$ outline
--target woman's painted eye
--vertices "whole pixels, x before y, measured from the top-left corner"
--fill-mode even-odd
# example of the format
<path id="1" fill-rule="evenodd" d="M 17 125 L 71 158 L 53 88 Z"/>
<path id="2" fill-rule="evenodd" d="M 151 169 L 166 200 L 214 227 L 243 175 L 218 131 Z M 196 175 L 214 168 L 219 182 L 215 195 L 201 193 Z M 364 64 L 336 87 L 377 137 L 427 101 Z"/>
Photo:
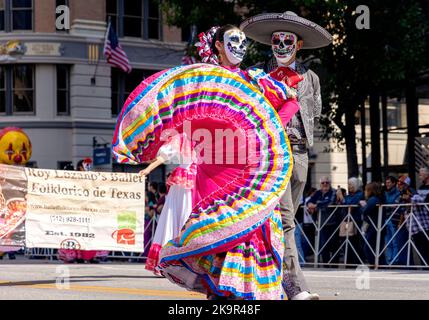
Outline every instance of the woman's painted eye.
<path id="1" fill-rule="evenodd" d="M 287 46 L 292 45 L 294 44 L 294 41 L 290 40 L 286 40 L 284 41 L 285 45 L 289 45 Z"/>
<path id="2" fill-rule="evenodd" d="M 279 45 L 281 41 L 279 40 L 281 39 L 276 38 L 274 39 L 272 39 L 272 44 L 275 45 Z"/>
<path id="3" fill-rule="evenodd" d="M 235 36 L 233 36 L 232 38 L 231 36 L 231 41 L 234 42 L 239 42 L 239 37 Z"/>

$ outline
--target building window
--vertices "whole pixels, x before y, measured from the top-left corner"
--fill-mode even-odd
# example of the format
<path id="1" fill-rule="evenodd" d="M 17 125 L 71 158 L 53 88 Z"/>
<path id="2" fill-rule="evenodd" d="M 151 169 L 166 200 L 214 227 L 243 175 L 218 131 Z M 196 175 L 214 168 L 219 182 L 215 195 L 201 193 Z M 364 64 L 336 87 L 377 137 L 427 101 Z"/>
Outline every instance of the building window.
<path id="1" fill-rule="evenodd" d="M 5 31 L 5 0 L 0 0 L 0 31 Z"/>
<path id="2" fill-rule="evenodd" d="M 160 10 L 159 1 L 157 0 L 146 0 L 145 2 L 148 6 L 148 24 L 147 22 L 148 38 L 151 39 L 160 39 L 161 30 L 160 17 Z"/>
<path id="3" fill-rule="evenodd" d="M 0 100 L 2 107 L 0 107 L 0 112 L 9 115 L 25 114 L 34 113 L 35 110 L 34 105 L 34 65 L 19 64 L 21 65 L 0 66 Z"/>
<path id="4" fill-rule="evenodd" d="M 118 0 L 106 0 L 107 21 L 110 20 L 116 31 L 119 37 L 133 37 L 147 39 L 156 39 L 161 40 L 162 36 L 161 27 L 162 23 L 160 17 L 160 0 L 136 0 L 132 1 Z"/>
<path id="5" fill-rule="evenodd" d="M 2 114 L 6 113 L 6 71 L 4 67 L 0 67 L 0 114 Z"/>
<path id="6" fill-rule="evenodd" d="M 11 12 L 12 14 L 12 31 L 17 30 L 33 30 L 33 7 L 32 0 L 12 0 Z"/>
<path id="7" fill-rule="evenodd" d="M 30 65 L 13 65 L 13 113 L 30 113 L 34 112 L 34 72 L 34 67 Z"/>
<path id="8" fill-rule="evenodd" d="M 69 83 L 70 67 L 67 65 L 57 65 L 57 115 L 70 115 L 70 104 Z"/>
<path id="9" fill-rule="evenodd" d="M 106 7 L 107 17 L 107 21 L 108 23 L 110 18 L 110 21 L 114 27 L 119 36 L 119 34 L 120 28 L 119 30 L 118 7 L 118 0 L 106 0 Z"/>
<path id="10" fill-rule="evenodd" d="M 117 69 L 112 69 L 112 82 L 111 80 L 112 88 L 111 87 L 112 95 L 112 116 L 114 117 L 118 116 L 121 111 L 123 105 L 128 97 L 137 86 L 146 78 L 159 71 L 134 69 L 130 74 L 124 74 L 121 70 Z"/>
<path id="11" fill-rule="evenodd" d="M 143 13 L 143 2 L 138 0 L 136 1 L 126 1 L 124 4 L 123 28 L 123 35 L 126 37 L 132 37 L 143 38 L 143 28 L 144 24 Z"/>
<path id="12" fill-rule="evenodd" d="M 4 31 L 9 32 L 14 31 L 33 30 L 33 0 L 0 0 L 0 31 Z"/>

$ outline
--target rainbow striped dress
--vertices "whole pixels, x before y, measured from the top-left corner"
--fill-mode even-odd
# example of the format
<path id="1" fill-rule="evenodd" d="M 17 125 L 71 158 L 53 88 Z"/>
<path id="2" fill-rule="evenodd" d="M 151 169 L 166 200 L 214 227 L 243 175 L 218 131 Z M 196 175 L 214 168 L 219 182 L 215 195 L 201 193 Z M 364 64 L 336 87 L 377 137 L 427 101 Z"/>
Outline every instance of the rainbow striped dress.
<path id="1" fill-rule="evenodd" d="M 270 103 L 260 92 L 258 88 L 235 73 L 221 67 L 205 64 L 197 64 L 166 70 L 147 79 L 133 92 L 127 101 L 118 120 L 113 143 L 113 152 L 118 162 L 137 163 L 154 159 L 167 134 L 185 132 L 195 143 L 200 159 L 197 167 L 195 206 L 179 237 L 169 242 L 161 251 L 158 269 L 171 281 L 190 290 L 223 297 L 242 299 L 283 299 L 283 293 L 281 283 L 284 242 L 278 201 L 290 178 L 292 167 L 290 146 L 279 117 Z M 232 135 L 232 140 L 226 141 Z"/>

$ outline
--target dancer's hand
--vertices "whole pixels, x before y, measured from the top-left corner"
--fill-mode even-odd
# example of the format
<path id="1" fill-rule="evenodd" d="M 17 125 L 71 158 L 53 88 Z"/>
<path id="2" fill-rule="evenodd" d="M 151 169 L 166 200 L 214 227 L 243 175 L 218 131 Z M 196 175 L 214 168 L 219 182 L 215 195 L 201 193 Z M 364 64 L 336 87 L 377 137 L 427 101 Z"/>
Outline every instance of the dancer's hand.
<path id="1" fill-rule="evenodd" d="M 151 171 L 149 168 L 147 168 L 145 169 L 141 171 L 140 171 L 139 175 L 144 177 L 149 175 Z"/>

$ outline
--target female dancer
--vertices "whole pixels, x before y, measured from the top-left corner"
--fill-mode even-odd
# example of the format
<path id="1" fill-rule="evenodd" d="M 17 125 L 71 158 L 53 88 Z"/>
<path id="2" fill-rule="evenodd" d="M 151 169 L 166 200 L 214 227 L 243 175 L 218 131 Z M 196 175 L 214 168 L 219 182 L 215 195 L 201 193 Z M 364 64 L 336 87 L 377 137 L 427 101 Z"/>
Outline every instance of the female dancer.
<path id="1" fill-rule="evenodd" d="M 264 295 L 264 290 L 275 287 L 279 280 L 276 275 L 280 262 L 273 259 L 276 251 L 269 242 L 268 238 L 260 231 L 264 228 L 259 228 L 250 238 L 227 251 L 197 259 L 200 265 L 205 264 L 203 284 L 207 290 L 208 299 L 226 298 L 231 299 L 251 299 L 255 298 L 274 299 L 279 298 L 279 292 L 273 289 L 271 294 Z M 244 71 L 239 68 L 246 52 L 247 42 L 244 33 L 232 25 L 211 28 L 207 33 L 199 34 L 200 42 L 196 44 L 203 62 L 219 65 L 230 71 L 239 75 L 245 80 L 257 86 L 278 112 L 282 114 L 281 119 L 284 127 L 299 109 L 295 94 L 285 83 L 280 83 L 260 70 L 252 70 Z M 264 259 L 271 262 L 264 265 L 259 264 Z M 172 271 L 170 279 L 174 281 L 176 274 Z M 274 210 L 273 215 L 279 215 L 278 211 Z M 266 226 L 271 223 L 275 225 L 272 221 L 267 221 Z M 168 268 L 163 269 L 168 276 Z M 279 234 L 278 239 L 283 237 Z"/>
<path id="2" fill-rule="evenodd" d="M 113 151 L 117 161 L 131 164 L 156 159 L 165 143 L 161 138 L 163 131 L 173 128 L 183 135 L 187 122 L 192 128 L 188 137 L 199 144 L 193 149 L 198 151 L 197 172 L 195 178 L 195 201 L 191 214 L 180 234 L 161 249 L 159 271 L 171 281 L 190 290 L 206 293 L 210 297 L 250 299 L 282 299 L 281 274 L 281 264 L 284 248 L 280 211 L 276 210 L 281 192 L 285 187 L 291 175 L 291 149 L 279 117 L 271 105 L 258 89 L 236 73 L 220 67 L 206 64 L 200 64 L 165 70 L 147 79 L 131 96 L 124 107 L 118 121 L 113 142 Z M 204 161 L 225 157 L 230 149 L 235 157 L 243 148 L 254 152 L 256 161 L 246 161 L 242 163 L 216 162 Z M 218 130 L 234 132 L 234 138 L 242 143 L 227 144 L 223 139 L 218 143 Z M 234 43 L 238 39 L 231 39 L 228 49 L 231 53 L 241 56 Z M 201 153 L 198 136 L 214 144 L 206 144 Z M 234 37 L 233 32 L 228 32 L 227 37 Z M 255 149 L 247 148 L 251 144 Z"/>
<path id="3" fill-rule="evenodd" d="M 232 25 L 227 25 L 221 28 L 217 27 L 212 27 L 207 34 L 203 33 L 199 35 L 200 41 L 196 45 L 203 61 L 222 66 L 231 71 L 238 74 L 245 80 L 260 86 L 266 95 L 278 109 L 283 111 L 285 122 L 289 120 L 298 109 L 299 105 L 289 102 L 293 100 L 283 97 L 284 91 L 278 90 L 269 90 L 276 85 L 273 79 L 251 72 L 242 71 L 239 67 L 246 52 L 247 42 L 244 33 Z M 166 203 L 162 211 L 146 264 L 146 269 L 160 275 L 156 268 L 159 262 L 159 254 L 163 246 L 169 241 L 177 237 L 192 211 L 192 192 L 196 171 L 196 165 L 194 161 L 188 164 L 184 164 L 175 169 L 167 182 L 170 188 Z M 182 147 L 183 136 L 176 136 L 162 147 L 156 160 L 139 174 L 146 175 L 167 161 L 174 162 L 174 157 L 177 161 L 179 156 L 184 151 Z M 250 75 L 257 77 L 259 81 L 254 81 Z M 288 93 L 293 90 L 288 89 Z M 215 39 L 223 39 L 221 41 Z M 272 93 L 274 91 L 277 95 Z"/>

